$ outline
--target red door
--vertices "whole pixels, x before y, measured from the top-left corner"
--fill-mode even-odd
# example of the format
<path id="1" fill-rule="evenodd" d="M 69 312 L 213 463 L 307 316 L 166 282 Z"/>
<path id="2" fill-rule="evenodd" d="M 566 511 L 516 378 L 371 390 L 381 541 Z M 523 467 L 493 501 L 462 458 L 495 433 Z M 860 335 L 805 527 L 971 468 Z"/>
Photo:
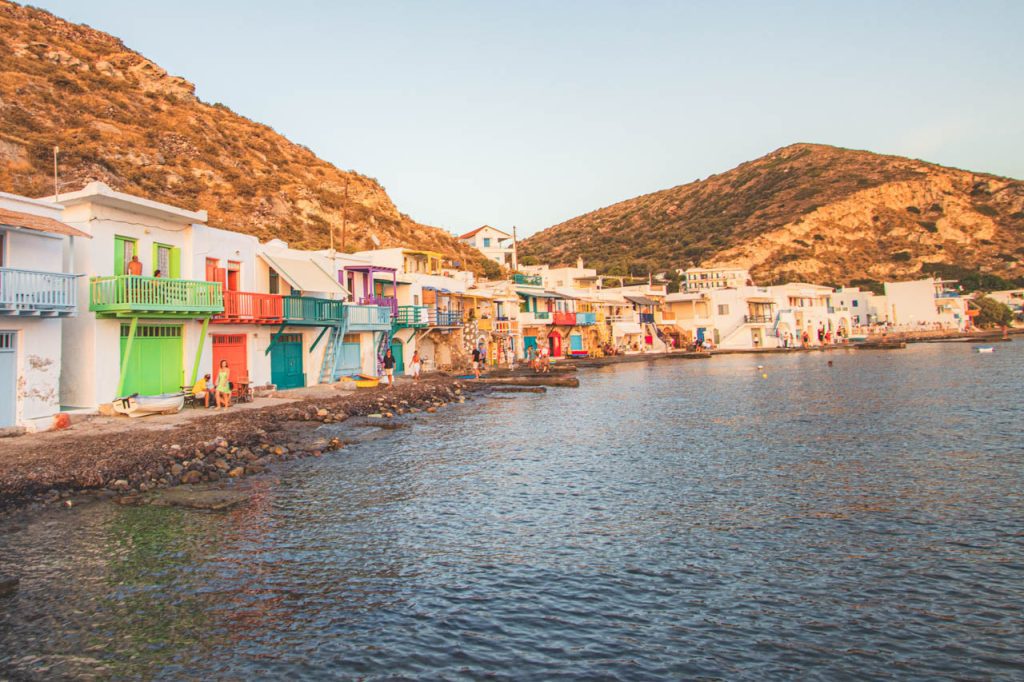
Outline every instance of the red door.
<path id="1" fill-rule="evenodd" d="M 549 343 L 549 349 L 551 357 L 554 358 L 561 357 L 562 353 L 561 346 L 561 335 L 557 332 L 551 332 L 548 337 Z"/>
<path id="2" fill-rule="evenodd" d="M 212 381 L 216 382 L 221 360 L 227 360 L 231 381 L 236 384 L 243 383 L 250 383 L 248 377 L 246 345 L 246 334 L 241 334 L 211 334 L 213 353 L 213 370 L 211 375 Z"/>

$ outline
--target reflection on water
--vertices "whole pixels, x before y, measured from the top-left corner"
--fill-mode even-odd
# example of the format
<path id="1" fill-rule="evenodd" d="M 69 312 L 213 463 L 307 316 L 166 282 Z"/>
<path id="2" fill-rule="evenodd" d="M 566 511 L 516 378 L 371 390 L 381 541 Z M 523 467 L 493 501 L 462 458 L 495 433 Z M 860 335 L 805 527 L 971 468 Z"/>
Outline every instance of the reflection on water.
<path id="1" fill-rule="evenodd" d="M 328 457 L 297 462 L 261 483 L 251 505 L 226 514 L 97 505 L 44 515 L 0 537 L 0 571 L 23 576 L 19 593 L 0 602 L 0 669 L 19 676 L 174 677 L 188 673 L 209 676 L 383 677 L 616 678 L 816 676 L 985 677 L 1019 675 L 1024 639 L 1023 449 L 1019 440 L 1023 343 L 1002 344 L 994 355 L 974 355 L 966 345 L 923 345 L 900 351 L 732 357 L 622 365 L 586 372 L 581 389 L 456 405 L 385 437 Z"/>

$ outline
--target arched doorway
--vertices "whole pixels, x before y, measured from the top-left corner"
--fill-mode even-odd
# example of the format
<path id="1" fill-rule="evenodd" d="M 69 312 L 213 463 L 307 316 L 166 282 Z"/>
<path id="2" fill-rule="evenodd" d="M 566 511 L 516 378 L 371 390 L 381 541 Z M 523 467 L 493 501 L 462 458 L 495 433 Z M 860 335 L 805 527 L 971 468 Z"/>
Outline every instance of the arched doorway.
<path id="1" fill-rule="evenodd" d="M 404 343 L 399 339 L 393 338 L 391 342 L 391 348 L 392 354 L 395 360 L 395 374 L 400 375 L 404 373 Z"/>
<path id="2" fill-rule="evenodd" d="M 562 353 L 562 338 L 560 333 L 556 331 L 552 331 L 548 337 L 550 356 L 553 358 L 561 357 Z"/>

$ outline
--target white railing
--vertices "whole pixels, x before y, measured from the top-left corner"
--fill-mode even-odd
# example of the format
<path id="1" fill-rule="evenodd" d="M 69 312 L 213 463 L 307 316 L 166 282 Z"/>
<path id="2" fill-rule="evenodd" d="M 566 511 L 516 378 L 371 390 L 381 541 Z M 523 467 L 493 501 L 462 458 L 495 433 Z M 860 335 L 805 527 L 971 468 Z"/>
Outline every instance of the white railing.
<path id="1" fill-rule="evenodd" d="M 69 314 L 76 310 L 76 296 L 75 275 L 70 274 L 7 268 L 0 268 L 0 312 L 19 314 L 31 314 L 48 312 Z"/>

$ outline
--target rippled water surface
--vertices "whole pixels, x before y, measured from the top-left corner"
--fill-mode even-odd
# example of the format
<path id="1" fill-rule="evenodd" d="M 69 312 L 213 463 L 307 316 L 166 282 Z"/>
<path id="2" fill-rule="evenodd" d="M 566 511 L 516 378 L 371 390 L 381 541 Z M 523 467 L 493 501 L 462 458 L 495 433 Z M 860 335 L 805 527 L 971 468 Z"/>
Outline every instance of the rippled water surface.
<path id="1" fill-rule="evenodd" d="M 657 361 L 582 371 L 582 388 L 468 402 L 416 420 L 411 427 L 325 458 L 297 462 L 262 481 L 252 504 L 227 514 L 96 504 L 42 515 L 0 536 L 0 571 L 23 576 L 17 596 L 0 599 L 0 675 L 128 677 L 322 677 L 558 679 L 918 677 L 1020 678 L 1024 671 L 1024 450 L 1021 443 L 1024 339 L 979 356 L 967 344 L 919 345 L 903 350 Z"/>

